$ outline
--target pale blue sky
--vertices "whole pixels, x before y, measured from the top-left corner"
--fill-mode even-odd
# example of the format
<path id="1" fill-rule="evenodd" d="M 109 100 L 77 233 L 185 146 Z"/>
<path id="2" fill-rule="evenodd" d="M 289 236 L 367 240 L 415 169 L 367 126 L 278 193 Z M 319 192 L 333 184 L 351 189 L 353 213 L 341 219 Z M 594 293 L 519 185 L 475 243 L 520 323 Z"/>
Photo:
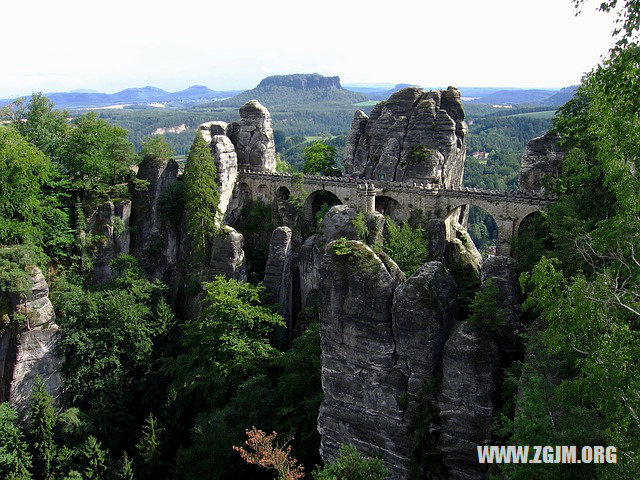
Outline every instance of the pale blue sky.
<path id="1" fill-rule="evenodd" d="M 325 0 L 313 3 L 305 0 L 218 1 L 112 0 L 105 2 L 82 0 L 31 0 L 27 2 L 1 2 L 0 11 L 4 47 L 0 77 L 0 99 L 25 94 L 35 91 L 62 91 L 85 88 L 111 93 L 129 87 L 152 85 L 172 91 L 200 83 L 216 90 L 253 88 L 263 77 L 274 74 L 317 72 L 326 75 L 339 75 L 343 83 L 369 82 L 412 83 L 427 86 L 451 85 L 466 86 L 560 87 L 578 83 L 583 73 L 594 67 L 611 45 L 612 17 L 595 11 L 598 2 L 588 3 L 584 13 L 576 18 L 571 0 L 414 0 L 376 1 Z"/>

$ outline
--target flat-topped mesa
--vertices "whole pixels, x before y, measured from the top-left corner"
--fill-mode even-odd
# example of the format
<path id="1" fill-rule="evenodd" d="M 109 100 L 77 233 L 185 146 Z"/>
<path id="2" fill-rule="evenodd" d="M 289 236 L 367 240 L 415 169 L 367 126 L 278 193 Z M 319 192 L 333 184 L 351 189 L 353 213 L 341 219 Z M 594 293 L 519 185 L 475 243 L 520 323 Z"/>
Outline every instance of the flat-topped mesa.
<path id="1" fill-rule="evenodd" d="M 378 103 L 368 117 L 361 111 L 356 112 L 346 143 L 344 162 L 347 174 L 360 178 L 401 182 L 414 182 L 444 186 L 459 187 L 462 183 L 466 150 L 466 138 L 467 130 L 459 91 L 452 87 L 442 91 L 425 91 L 418 87 L 407 87 L 393 94 L 388 100 Z"/>
<path id="2" fill-rule="evenodd" d="M 263 79 L 260 83 L 257 88 L 280 86 L 289 87 L 299 89 L 332 88 L 342 89 L 339 76 L 328 77 L 315 73 L 313 74 L 300 74 L 280 75 L 270 76 Z"/>
<path id="3" fill-rule="evenodd" d="M 227 128 L 227 134 L 235 148 L 239 167 L 269 172 L 276 172 L 276 157 L 271 116 L 267 108 L 255 100 L 251 100 L 240 108 L 241 121 L 230 124 Z"/>

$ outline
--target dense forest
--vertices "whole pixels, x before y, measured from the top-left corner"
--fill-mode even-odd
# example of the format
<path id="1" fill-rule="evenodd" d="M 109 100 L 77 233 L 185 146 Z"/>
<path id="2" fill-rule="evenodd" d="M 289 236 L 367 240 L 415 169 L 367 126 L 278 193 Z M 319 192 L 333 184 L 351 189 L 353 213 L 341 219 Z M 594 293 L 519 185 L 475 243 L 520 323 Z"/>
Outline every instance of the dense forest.
<path id="1" fill-rule="evenodd" d="M 380 460 L 362 458 L 353 447 L 344 446 L 336 463 L 322 466 L 316 421 L 321 400 L 320 339 L 317 311 L 305 311 L 305 327 L 290 345 L 282 337 L 285 324 L 259 282 L 247 283 L 220 277 L 185 287 L 201 297 L 196 315 L 171 307 L 169 287 L 158 279 L 148 279 L 134 256 L 121 254 L 110 263 L 114 278 L 97 286 L 90 281 L 95 255 L 105 240 L 88 226 L 89 213 L 105 202 L 126 200 L 147 187 L 130 166 L 168 160 L 176 153 L 189 155 L 181 184 L 160 202 L 169 221 L 185 213 L 194 246 L 190 265 L 201 267 L 216 229 L 217 184 L 194 180 L 213 176 L 211 156 L 199 134 L 194 141 L 193 128 L 204 120 L 235 118 L 235 109 L 192 111 L 187 121 L 183 112 L 133 111 L 75 112 L 72 122 L 45 97 L 35 93 L 28 103 L 19 102 L 3 109 L 0 130 L 0 331 L 19 331 L 30 318 L 8 309 L 8 297 L 25 295 L 31 287 L 30 266 L 37 265 L 45 274 L 63 338 L 66 402 L 55 408 L 41 380 L 36 381 L 25 422 L 8 403 L 0 403 L 0 478 L 19 480 L 265 478 L 384 479 L 387 471 Z M 520 156 L 527 141 L 552 127 L 568 155 L 553 190 L 557 201 L 522 225 L 515 247 L 524 297 L 523 355 L 502 370 L 501 409 L 493 413 L 492 440 L 495 445 L 615 445 L 618 450 L 617 464 L 545 464 L 503 465 L 488 472 L 495 479 L 640 479 L 640 343 L 637 329 L 640 316 L 640 48 L 637 39 L 640 5 L 634 1 L 625 3 L 615 43 L 607 59 L 586 75 L 572 100 L 559 109 L 552 120 L 517 114 L 477 116 L 470 127 L 469 149 L 491 152 L 487 160 L 467 159 L 465 185 L 502 190 L 517 189 Z M 279 159 L 304 172 L 311 159 L 332 160 L 321 168 L 338 168 L 348 111 L 315 110 L 273 111 Z M 409 274 L 425 261 L 426 241 L 423 229 L 390 224 L 386 252 Z M 482 211 L 472 211 L 469 230 L 481 248 L 491 244 L 496 228 Z M 486 324 L 498 321 L 494 299 L 478 292 L 466 307 Z M 150 137 L 147 128 L 161 116 L 167 128 L 184 122 L 191 131 Z M 258 225 L 268 224 L 263 205 L 243 213 Z M 428 424 L 438 425 L 437 415 L 429 409 L 416 413 Z M 446 478 L 446 472 L 433 471 L 427 478 Z M 617 1 L 606 0 L 600 9 L 610 10 Z M 428 434 L 421 441 L 434 442 Z"/>

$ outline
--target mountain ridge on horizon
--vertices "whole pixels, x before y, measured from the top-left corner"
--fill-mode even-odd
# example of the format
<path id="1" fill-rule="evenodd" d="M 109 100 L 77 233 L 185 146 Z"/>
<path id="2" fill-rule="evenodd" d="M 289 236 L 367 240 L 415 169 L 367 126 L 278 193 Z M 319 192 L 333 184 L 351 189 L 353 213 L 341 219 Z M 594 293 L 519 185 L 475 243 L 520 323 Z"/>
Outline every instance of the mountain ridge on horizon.
<path id="1" fill-rule="evenodd" d="M 295 97 L 294 103 L 319 102 L 350 104 L 367 101 L 385 100 L 392 94 L 405 87 L 416 85 L 409 83 L 399 83 L 390 88 L 388 83 L 373 83 L 341 84 L 339 76 L 324 76 L 317 73 L 299 74 L 274 75 L 263 78 L 255 88 L 246 90 L 213 90 L 203 84 L 194 84 L 184 89 L 172 92 L 150 85 L 142 87 L 129 87 L 111 94 L 83 88 L 66 91 L 49 92 L 44 94 L 60 109 L 105 108 L 111 106 L 146 105 L 156 103 L 181 105 L 204 101 L 222 101 L 221 106 L 237 106 L 251 99 L 262 97 L 265 103 L 279 103 L 278 99 L 284 96 Z M 560 88 L 532 89 L 513 87 L 458 87 L 463 97 L 468 97 L 472 103 L 502 104 L 535 104 L 552 106 L 563 103 L 572 96 L 577 86 Z M 0 106 L 10 104 L 15 98 L 0 99 Z M 420 87 L 427 90 L 439 89 L 443 87 Z M 17 98 L 30 98 L 30 95 Z"/>

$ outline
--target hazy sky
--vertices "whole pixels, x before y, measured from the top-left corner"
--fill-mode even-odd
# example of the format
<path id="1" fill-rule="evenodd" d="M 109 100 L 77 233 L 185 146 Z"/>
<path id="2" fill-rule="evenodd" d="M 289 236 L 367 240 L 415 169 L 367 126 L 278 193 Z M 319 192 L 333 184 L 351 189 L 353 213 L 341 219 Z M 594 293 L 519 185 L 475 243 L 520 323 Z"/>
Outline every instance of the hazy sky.
<path id="1" fill-rule="evenodd" d="M 323 0 L 235 0 L 184 1 L 145 0 L 51 0 L 0 1 L 3 43 L 0 98 L 38 91 L 61 91 L 86 88 L 112 93 L 127 87 L 151 85 L 173 91 L 198 83 L 219 90 L 251 88 L 268 74 L 311 73 L 340 76 L 343 83 L 382 82 L 419 84 L 423 86 L 479 86 L 560 87 L 578 83 L 583 73 L 594 67 L 611 45 L 612 17 L 595 11 L 596 2 L 588 3 L 584 13 L 576 18 L 571 0 L 405 0 L 381 1 Z"/>

